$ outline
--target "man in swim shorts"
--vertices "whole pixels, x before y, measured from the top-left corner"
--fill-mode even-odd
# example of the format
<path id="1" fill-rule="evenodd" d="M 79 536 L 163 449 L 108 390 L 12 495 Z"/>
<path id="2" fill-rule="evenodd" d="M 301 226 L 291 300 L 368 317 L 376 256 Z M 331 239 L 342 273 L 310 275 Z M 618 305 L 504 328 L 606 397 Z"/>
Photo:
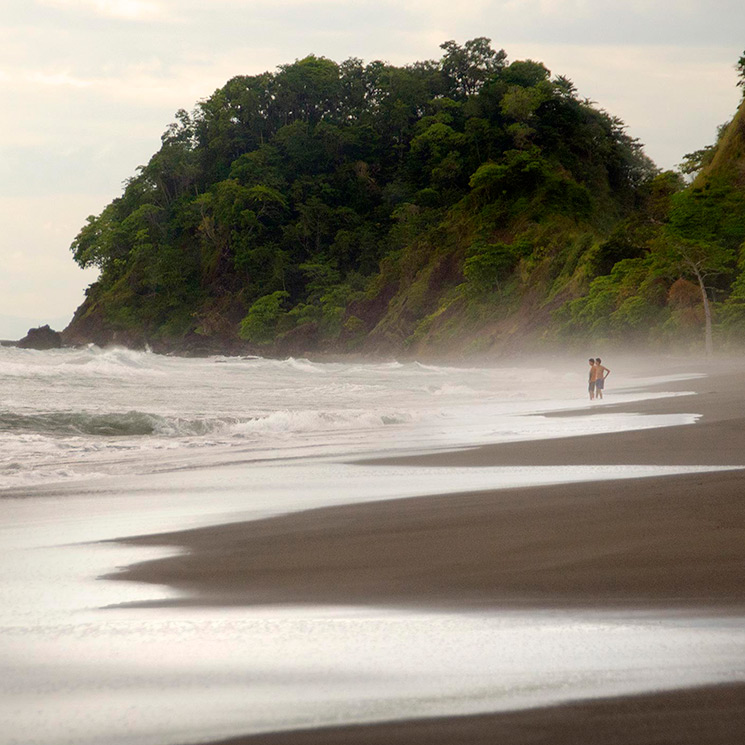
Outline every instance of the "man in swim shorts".
<path id="1" fill-rule="evenodd" d="M 596 358 L 594 367 L 595 371 L 595 397 L 601 399 L 603 398 L 604 383 L 605 379 L 610 374 L 610 370 L 601 364 L 601 358 Z"/>
<path id="2" fill-rule="evenodd" d="M 590 357 L 589 362 L 590 367 L 589 374 L 588 389 L 589 393 L 589 397 L 591 401 L 594 399 L 595 389 L 595 359 Z"/>

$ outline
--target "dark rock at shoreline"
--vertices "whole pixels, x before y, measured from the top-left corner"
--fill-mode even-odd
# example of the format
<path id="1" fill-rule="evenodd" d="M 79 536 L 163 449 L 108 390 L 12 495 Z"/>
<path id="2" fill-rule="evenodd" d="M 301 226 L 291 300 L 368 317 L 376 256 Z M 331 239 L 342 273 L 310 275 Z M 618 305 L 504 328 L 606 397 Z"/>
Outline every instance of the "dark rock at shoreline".
<path id="1" fill-rule="evenodd" d="M 276 340 L 273 346 L 273 351 L 281 356 L 306 356 L 309 350 L 317 350 L 319 347 L 320 337 L 318 323 L 312 322 L 297 327 Z"/>
<path id="2" fill-rule="evenodd" d="M 28 349 L 45 350 L 59 348 L 63 347 L 62 336 L 59 332 L 52 330 L 48 324 L 40 327 L 30 329 L 24 338 L 17 342 L 16 346 Z"/>

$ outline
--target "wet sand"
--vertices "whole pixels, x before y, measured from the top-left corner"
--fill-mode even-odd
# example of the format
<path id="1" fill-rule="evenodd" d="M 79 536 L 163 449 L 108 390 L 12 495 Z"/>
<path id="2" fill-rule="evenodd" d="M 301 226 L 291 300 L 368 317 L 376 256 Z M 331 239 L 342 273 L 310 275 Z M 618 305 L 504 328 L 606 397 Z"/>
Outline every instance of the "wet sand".
<path id="1" fill-rule="evenodd" d="M 379 459 L 373 462 L 384 464 L 474 466 L 609 465 L 745 465 L 745 371 L 714 373 L 704 378 L 667 383 L 656 387 L 662 390 L 684 393 L 693 391 L 696 395 L 682 395 L 623 404 L 613 404 L 612 389 L 608 398 L 576 410 L 547 413 L 546 417 L 570 417 L 612 413 L 668 414 L 689 413 L 700 414 L 701 418 L 693 425 L 594 435 L 590 437 L 571 437 L 549 440 L 506 443 L 474 448 L 462 452 L 432 454 L 394 459 Z"/>
<path id="2" fill-rule="evenodd" d="M 113 577 L 174 586 L 189 593 L 181 604 L 260 605 L 278 603 L 343 604 L 455 607 L 581 606 L 662 608 L 708 606 L 745 610 L 745 474 L 739 471 L 516 489 L 368 503 L 285 515 L 256 522 L 229 524 L 164 535 L 131 539 L 135 544 L 184 546 L 188 553 L 139 564 Z"/>
<path id="3" fill-rule="evenodd" d="M 239 605 L 278 603 L 421 606 L 446 608 L 567 607 L 705 610 L 743 614 L 745 605 L 745 471 L 736 471 L 500 490 L 327 508 L 251 522 L 131 539 L 132 544 L 181 546 L 189 552 L 131 567 L 116 578 L 171 585 L 189 593 L 181 603 Z M 605 700 L 504 714 L 265 735 L 229 741 L 236 743 L 539 743 L 737 743 L 745 741 L 745 686 L 738 685 Z M 379 462 L 437 466 L 611 464 L 745 465 L 745 374 L 728 373 L 679 384 L 680 390 L 696 390 L 698 395 L 626 405 L 623 410 L 643 412 L 694 412 L 704 415 L 696 425 L 603 435 L 504 444 Z M 613 412 L 612 398 L 573 415 Z"/>
<path id="4" fill-rule="evenodd" d="M 401 745 L 738 745 L 745 742 L 745 685 L 733 685 L 578 703 L 492 715 L 442 718 L 267 734 L 221 740 L 210 745 L 383 745 L 390 743 Z"/>

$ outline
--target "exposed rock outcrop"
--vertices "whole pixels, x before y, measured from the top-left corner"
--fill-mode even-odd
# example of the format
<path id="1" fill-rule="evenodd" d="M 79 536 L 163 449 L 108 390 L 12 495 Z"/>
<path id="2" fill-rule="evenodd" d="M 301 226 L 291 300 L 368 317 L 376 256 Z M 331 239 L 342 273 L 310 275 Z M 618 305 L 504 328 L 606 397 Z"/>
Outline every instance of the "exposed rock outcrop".
<path id="1" fill-rule="evenodd" d="M 18 342 L 16 346 L 28 349 L 45 350 L 59 348 L 63 346 L 62 335 L 58 332 L 50 328 L 49 324 L 39 327 L 30 329 L 25 337 Z"/>

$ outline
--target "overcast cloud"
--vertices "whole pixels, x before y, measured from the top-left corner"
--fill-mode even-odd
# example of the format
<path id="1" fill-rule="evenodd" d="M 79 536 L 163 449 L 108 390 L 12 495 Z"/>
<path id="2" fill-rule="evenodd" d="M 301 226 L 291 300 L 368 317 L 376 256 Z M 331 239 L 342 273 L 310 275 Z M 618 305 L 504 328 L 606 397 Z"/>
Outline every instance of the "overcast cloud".
<path id="1" fill-rule="evenodd" d="M 313 53 L 341 61 L 350 56 L 401 63 L 440 56 L 440 42 L 487 36 L 512 59 L 541 59 L 554 73 L 570 76 L 580 92 L 625 121 L 660 167 L 675 167 L 684 154 L 714 141 L 717 126 L 732 116 L 740 98 L 734 65 L 745 47 L 745 2 L 732 0 L 594 0 L 364 0 L 5 0 L 0 35 L 0 196 L 0 261 L 0 338 L 15 338 L 39 322 L 65 326 L 96 273 L 81 271 L 70 258 L 69 245 L 89 214 L 96 213 L 121 192 L 121 184 L 159 148 L 160 136 L 178 108 L 191 108 L 234 75 L 256 73 Z"/>

